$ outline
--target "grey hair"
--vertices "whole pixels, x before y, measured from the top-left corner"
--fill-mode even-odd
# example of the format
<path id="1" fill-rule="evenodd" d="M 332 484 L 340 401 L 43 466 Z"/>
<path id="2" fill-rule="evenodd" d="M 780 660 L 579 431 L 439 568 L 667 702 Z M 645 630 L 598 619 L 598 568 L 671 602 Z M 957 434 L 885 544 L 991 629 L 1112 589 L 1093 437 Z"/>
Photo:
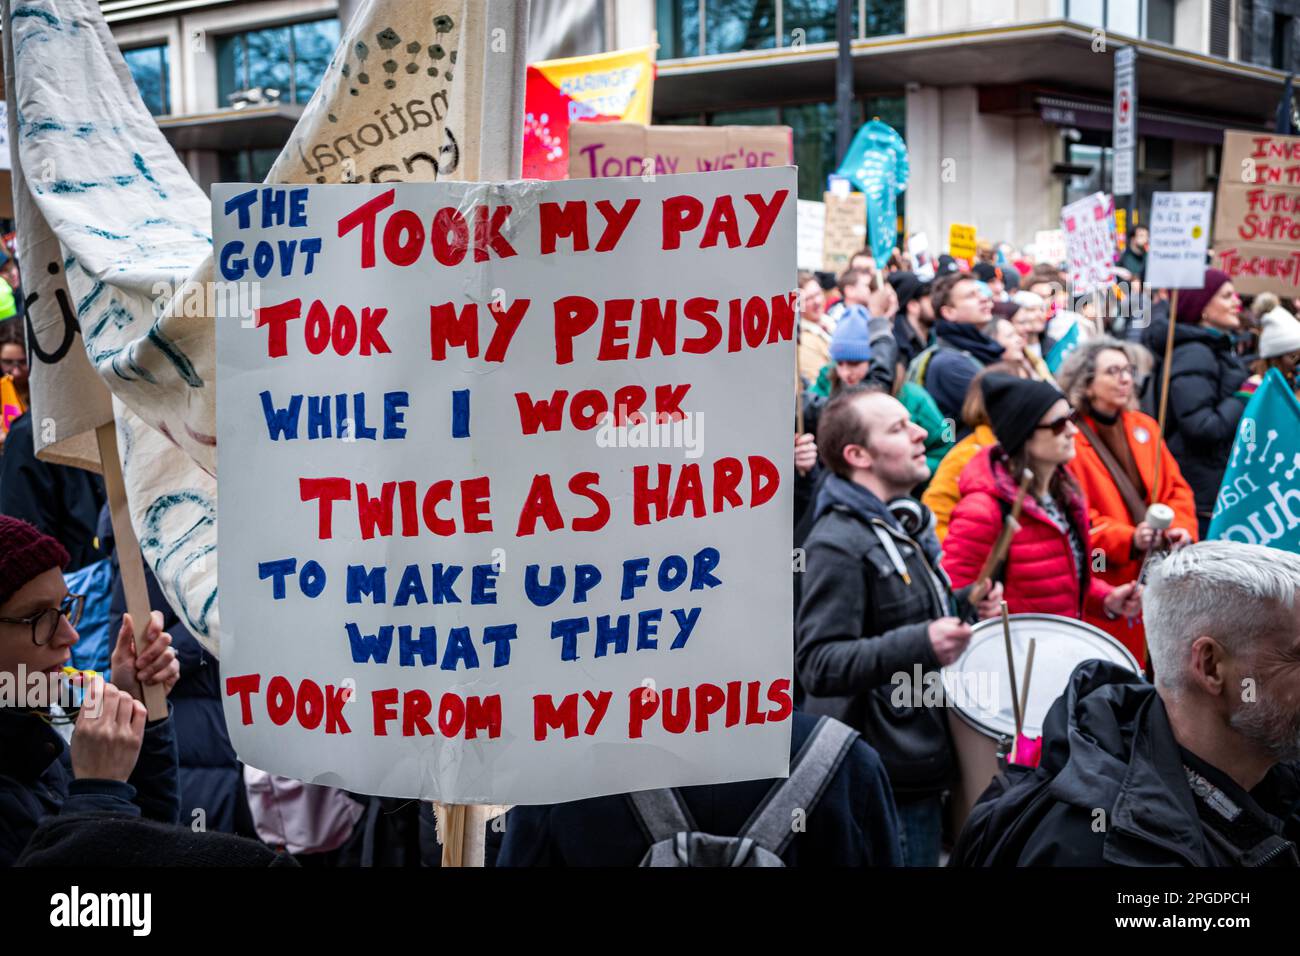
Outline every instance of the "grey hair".
<path id="1" fill-rule="evenodd" d="M 1191 645 L 1199 636 L 1210 636 L 1231 654 L 1252 658 L 1262 642 L 1297 633 L 1296 599 L 1300 584 L 1300 555 L 1261 546 L 1226 540 L 1213 540 L 1191 545 L 1171 554 L 1153 569 L 1142 595 L 1143 616 L 1148 647 L 1158 686 L 1177 692 L 1186 687 Z"/>
<path id="2" fill-rule="evenodd" d="M 1068 355 L 1055 377 L 1059 386 L 1074 408 L 1087 408 L 1086 391 L 1095 379 L 1098 369 L 1098 357 L 1103 351 L 1112 350 L 1124 353 L 1137 371 L 1141 364 L 1141 358 L 1137 346 L 1121 341 L 1109 335 L 1090 339 L 1081 344 Z M 1130 401 L 1130 408 L 1136 408 L 1138 390 L 1136 381 Z"/>

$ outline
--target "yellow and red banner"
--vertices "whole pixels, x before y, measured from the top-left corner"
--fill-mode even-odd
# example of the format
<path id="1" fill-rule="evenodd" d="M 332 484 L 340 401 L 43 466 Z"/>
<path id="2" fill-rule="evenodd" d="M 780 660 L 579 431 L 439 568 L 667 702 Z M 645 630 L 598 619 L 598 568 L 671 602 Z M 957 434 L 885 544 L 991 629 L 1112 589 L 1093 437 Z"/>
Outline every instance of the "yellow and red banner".
<path id="1" fill-rule="evenodd" d="M 569 128 L 575 122 L 609 122 L 620 121 L 644 124 L 650 123 L 655 70 L 654 48 L 648 46 L 624 51 L 539 62 L 528 67 L 526 86 L 523 173 L 524 178 L 555 180 L 566 178 L 569 165 Z"/>

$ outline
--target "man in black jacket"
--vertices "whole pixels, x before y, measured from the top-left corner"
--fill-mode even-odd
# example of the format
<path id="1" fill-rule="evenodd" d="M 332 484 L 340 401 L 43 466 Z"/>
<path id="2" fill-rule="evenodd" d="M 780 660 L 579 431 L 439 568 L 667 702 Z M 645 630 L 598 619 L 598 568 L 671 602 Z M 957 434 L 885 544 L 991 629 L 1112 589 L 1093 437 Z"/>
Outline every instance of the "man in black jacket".
<path id="1" fill-rule="evenodd" d="M 983 332 L 992 319 L 992 301 L 981 289 L 977 280 L 969 273 L 952 273 L 935 280 L 931 293 L 932 308 L 937 321 L 934 326 L 935 341 L 917 356 L 908 370 L 909 380 L 921 385 L 930 393 L 942 413 L 958 425 L 961 438 L 961 411 L 969 385 L 980 369 L 1000 359 L 1005 349 Z"/>
<path id="2" fill-rule="evenodd" d="M 970 639 L 968 590 L 954 594 L 939 562 L 939 542 L 929 527 L 909 535 L 888 506 L 928 477 L 923 429 L 912 423 L 904 406 L 885 392 L 862 387 L 842 390 L 821 412 L 817 444 L 830 471 L 817 498 L 816 523 L 805 544 L 806 565 L 796 633 L 796 669 L 809 713 L 833 716 L 858 730 L 880 752 L 897 799 L 904 859 L 910 865 L 934 865 L 938 862 L 942 795 L 951 775 L 952 756 L 942 707 L 926 707 L 924 688 L 939 679 L 934 670 L 959 658 Z M 996 614 L 1001 597 L 1000 584 L 976 608 L 980 618 Z"/>
<path id="3" fill-rule="evenodd" d="M 1167 558 L 1150 576 L 1142 598 L 1155 686 L 1121 667 L 1095 660 L 1080 665 L 1045 720 L 1041 766 L 998 797 L 976 806 L 954 853 L 955 865 L 1298 866 L 1295 842 L 1300 835 L 1300 603 L 1300 555 L 1223 540 L 1195 544 Z"/>
<path id="4" fill-rule="evenodd" d="M 112 656 L 112 685 L 95 676 L 88 683 L 88 697 L 76 716 L 70 747 L 56 728 L 63 718 L 51 688 L 78 638 L 74 623 L 79 611 L 75 597 L 69 595 L 60 569 L 69 559 L 60 543 L 23 521 L 0 515 L 0 700 L 0 866 L 11 866 L 44 817 L 60 813 L 141 816 L 174 825 L 178 817 L 177 754 L 170 717 L 148 723 L 144 705 L 134 697 L 142 684 L 160 684 L 170 691 L 179 674 L 179 666 L 158 614 L 151 619 L 144 650 L 137 657 L 128 618 Z"/>

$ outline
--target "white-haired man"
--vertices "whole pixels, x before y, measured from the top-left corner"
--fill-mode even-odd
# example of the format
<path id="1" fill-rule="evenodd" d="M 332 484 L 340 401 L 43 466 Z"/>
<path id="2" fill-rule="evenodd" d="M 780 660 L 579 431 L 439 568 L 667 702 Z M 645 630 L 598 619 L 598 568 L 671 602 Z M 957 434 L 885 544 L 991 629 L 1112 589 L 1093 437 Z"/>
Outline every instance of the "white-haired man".
<path id="1" fill-rule="evenodd" d="M 1054 703 L 1045 722 L 1041 765 L 975 809 L 953 854 L 957 865 L 1299 866 L 1295 843 L 1300 825 L 1294 812 L 1300 792 L 1300 599 L 1300 555 L 1223 540 L 1190 545 L 1166 559 L 1150 577 L 1142 599 L 1155 685 L 1108 663 L 1089 660 L 1075 669 L 1065 693 Z"/>

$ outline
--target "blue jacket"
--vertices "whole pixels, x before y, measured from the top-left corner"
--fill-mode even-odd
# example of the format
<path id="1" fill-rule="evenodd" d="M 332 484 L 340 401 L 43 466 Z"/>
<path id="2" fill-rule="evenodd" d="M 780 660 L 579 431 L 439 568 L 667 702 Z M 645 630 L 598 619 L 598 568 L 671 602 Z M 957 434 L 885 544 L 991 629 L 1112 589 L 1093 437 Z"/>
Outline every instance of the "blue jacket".
<path id="1" fill-rule="evenodd" d="M 174 824 L 178 819 L 177 754 L 171 717 L 147 724 L 140 755 L 128 782 L 73 778 L 69 749 L 60 735 L 39 713 L 17 708 L 0 708 L 0 866 L 11 866 L 45 816 L 60 814 L 125 815 Z"/>
<path id="2" fill-rule="evenodd" d="M 889 783 L 875 750 L 862 740 L 856 740 L 806 821 L 807 830 L 794 838 L 782 858 L 787 866 L 901 866 L 895 807 Z M 624 794 L 551 805 L 513 807 L 507 815 L 497 866 L 637 866 L 650 846 Z M 701 831 L 723 836 L 736 835 L 774 782 L 766 779 L 708 786 L 683 787 L 679 791 Z M 792 716 L 791 754 L 798 753 L 818 719 L 796 711 Z"/>

